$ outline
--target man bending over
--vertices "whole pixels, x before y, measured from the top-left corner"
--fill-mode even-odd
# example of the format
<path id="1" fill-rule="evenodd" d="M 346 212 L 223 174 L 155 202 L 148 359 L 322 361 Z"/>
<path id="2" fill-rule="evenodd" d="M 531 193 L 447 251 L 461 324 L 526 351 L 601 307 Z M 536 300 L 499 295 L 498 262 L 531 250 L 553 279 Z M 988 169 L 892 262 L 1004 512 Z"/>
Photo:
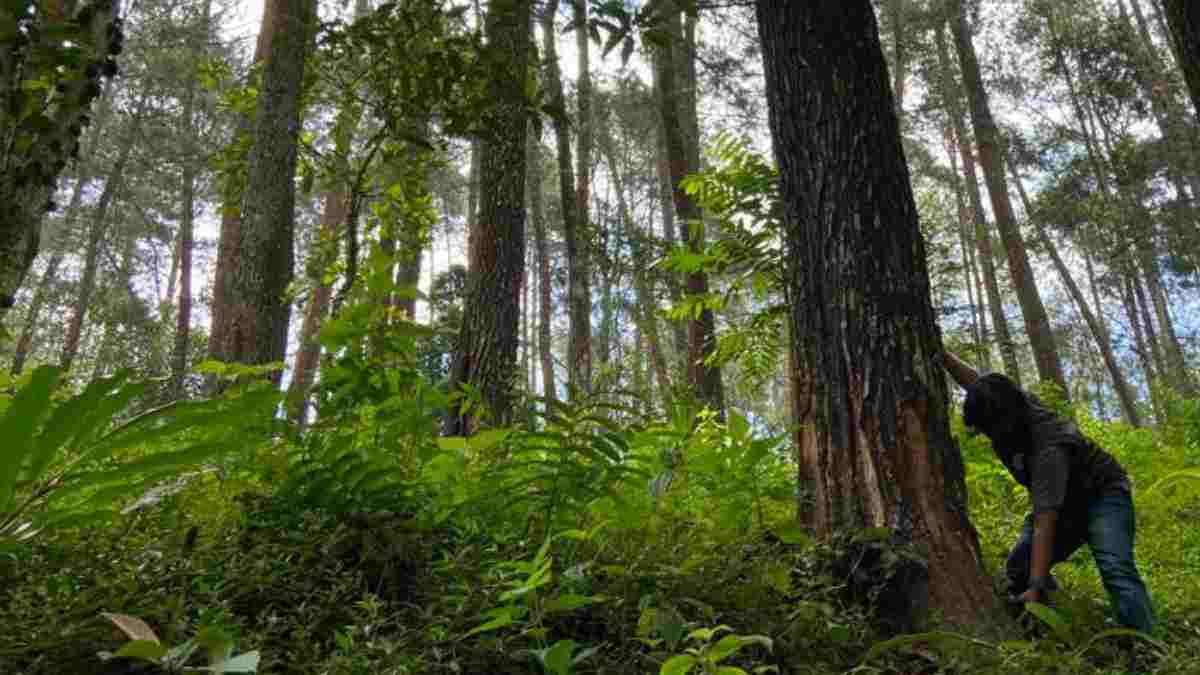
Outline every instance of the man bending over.
<path id="1" fill-rule="evenodd" d="M 1088 543 L 1121 625 L 1149 633 L 1154 623 L 1154 612 L 1134 560 L 1135 517 L 1129 478 L 1117 460 L 1081 433 L 1075 425 L 1058 417 L 1033 395 L 1020 389 L 1010 378 L 1000 374 L 978 375 L 975 370 L 951 353 L 945 352 L 947 372 L 966 392 L 963 412 L 965 424 L 990 438 L 995 452 L 1016 481 L 1030 490 L 1033 512 L 1026 517 L 1021 536 L 1008 556 L 1006 571 L 1011 590 L 1023 602 L 1044 602 L 1047 592 L 1055 589 L 1050 567 L 1070 557 L 1084 542 Z"/>

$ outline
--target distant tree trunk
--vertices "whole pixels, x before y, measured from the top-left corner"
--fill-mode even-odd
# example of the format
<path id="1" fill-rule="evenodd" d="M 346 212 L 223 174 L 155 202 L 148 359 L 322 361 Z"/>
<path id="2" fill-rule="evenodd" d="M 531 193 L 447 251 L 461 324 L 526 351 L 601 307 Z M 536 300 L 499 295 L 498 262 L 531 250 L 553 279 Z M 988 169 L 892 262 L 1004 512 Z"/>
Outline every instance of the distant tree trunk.
<path id="1" fill-rule="evenodd" d="M 1132 330 L 1136 355 L 1142 368 L 1155 419 L 1160 423 L 1164 420 L 1164 408 L 1156 384 L 1159 378 L 1153 355 L 1145 335 L 1132 280 L 1127 276 L 1122 283 L 1122 299 L 1126 315 Z"/>
<path id="2" fill-rule="evenodd" d="M 237 247 L 243 239 L 241 202 L 245 187 L 234 188 L 247 178 L 243 174 L 235 177 L 228 177 L 229 184 L 222 189 L 223 199 L 213 286 L 212 290 L 211 313 L 212 317 L 209 334 L 209 354 L 213 354 L 213 345 L 224 345 L 230 338 L 226 335 L 234 327 L 230 320 L 217 321 L 216 317 L 233 317 L 232 303 L 236 300 L 231 294 L 233 286 L 232 278 L 241 264 L 240 252 Z M 285 0 L 264 0 L 261 26 L 251 64 L 261 64 L 268 58 L 279 17 L 280 8 Z M 240 116 L 230 139 L 230 144 L 236 144 L 251 136 L 254 130 L 254 120 L 247 116 Z"/>
<path id="3" fill-rule="evenodd" d="M 11 34 L 27 36 L 26 40 L 5 39 L 5 48 L 0 51 L 0 100 L 18 107 L 0 117 L 0 138 L 6 139 L 0 157 L 0 278 L 0 321 L 11 308 L 39 249 L 42 222 L 62 170 L 77 151 L 80 128 L 87 125 L 93 101 L 101 94 L 104 73 L 116 73 L 116 55 L 122 38 L 119 0 L 95 0 L 88 2 L 38 2 L 36 12 L 26 13 L 27 5 L 17 3 L 21 16 L 7 6 L 3 13 L 4 29 Z M 48 37 L 56 30 L 77 28 L 78 32 L 70 41 L 78 52 L 72 66 L 56 66 L 63 78 L 56 88 L 26 87 L 41 69 L 33 66 L 41 57 L 34 50 L 61 48 L 62 40 Z M 39 113 L 44 124 L 34 126 L 28 116 L 17 114 L 21 108 Z"/>
<path id="4" fill-rule="evenodd" d="M 557 400 L 551 338 L 552 286 L 545 218 L 543 191 L 544 165 L 541 145 L 542 130 L 540 120 L 531 121 L 530 136 L 527 142 L 528 170 L 527 185 L 535 243 L 538 280 L 538 349 L 543 391 L 543 395 L 551 400 Z"/>
<path id="5" fill-rule="evenodd" d="M 982 302 L 982 289 L 978 284 L 977 270 L 974 258 L 974 248 L 971 242 L 970 229 L 973 224 L 973 217 L 964 195 L 965 190 L 962 185 L 962 175 L 959 170 L 957 156 L 952 131 L 947 130 L 947 149 L 955 179 L 954 191 L 959 223 L 958 231 L 964 279 L 971 319 L 972 338 L 976 347 L 980 352 L 978 359 L 980 369 L 986 371 L 990 370 L 990 348 L 987 341 L 987 326 L 979 306 Z"/>
<path id="6" fill-rule="evenodd" d="M 960 97 L 960 89 L 955 80 L 945 37 L 944 27 L 940 23 L 934 33 L 938 48 L 939 64 L 942 75 L 943 97 L 958 146 L 958 152 L 962 165 L 962 174 L 971 208 L 974 230 L 974 240 L 982 273 L 987 305 L 1006 374 L 1019 385 L 1022 381 L 1015 343 L 1012 338 L 999 287 L 991 238 L 981 196 L 974 155 Z"/>
<path id="7" fill-rule="evenodd" d="M 184 396 L 184 379 L 188 366 L 187 360 L 191 338 L 192 294 L 192 268 L 193 260 L 196 176 L 198 159 L 195 144 L 194 108 L 199 83 L 193 80 L 188 85 L 185 95 L 182 115 L 183 125 L 188 137 L 188 147 L 182 158 L 181 176 L 182 180 L 181 188 L 182 198 L 180 228 L 178 236 L 179 300 L 171 364 L 170 394 L 175 400 Z M 211 0 L 205 0 L 202 7 L 201 20 L 201 36 L 193 48 L 193 54 L 197 59 L 202 58 L 209 35 Z"/>
<path id="8" fill-rule="evenodd" d="M 450 384 L 452 392 L 467 383 L 478 391 L 494 425 L 508 425 L 513 419 L 512 389 L 516 372 L 521 284 L 525 260 L 525 211 L 523 207 L 527 126 L 525 84 L 529 62 L 530 32 L 529 23 L 532 0 L 493 0 L 487 10 L 486 33 L 496 66 L 489 83 L 493 125 L 481 139 L 481 198 L 477 242 L 471 253 L 463 322 L 456 346 Z M 444 431 L 449 435 L 471 435 L 478 430 L 481 419 L 475 410 L 464 413 L 449 413 Z"/>
<path id="9" fill-rule="evenodd" d="M 310 279 L 311 289 L 300 333 L 299 346 L 295 359 L 294 371 L 287 396 L 288 400 L 289 418 L 300 429 L 304 429 L 308 422 L 309 394 L 316 377 L 321 353 L 319 338 L 320 329 L 329 313 L 332 295 L 332 284 L 324 280 L 325 273 L 336 257 L 340 231 L 347 226 L 346 220 L 349 214 L 349 195 L 343 184 L 339 182 L 325 191 L 322 218 L 310 258 L 307 263 L 307 275 Z"/>
<path id="10" fill-rule="evenodd" d="M 1200 4 L 1193 0 L 1165 0 L 1167 19 L 1180 60 L 1180 66 L 1187 82 L 1198 120 L 1200 120 Z"/>
<path id="11" fill-rule="evenodd" d="M 683 94 L 677 86 L 677 67 L 676 54 L 687 53 L 681 46 L 683 40 L 678 11 L 672 10 L 667 13 L 666 26 L 672 43 L 658 48 L 655 58 L 660 97 L 659 101 L 669 160 L 675 214 L 680 226 L 681 242 L 693 252 L 699 253 L 704 248 L 704 231 L 701 211 L 691 196 L 682 188 L 681 183 L 688 174 L 699 169 L 689 161 L 688 134 L 687 122 L 680 113 L 679 97 Z M 720 367 L 708 365 L 704 361 L 716 350 L 715 315 L 707 308 L 689 323 L 687 369 L 689 384 L 698 400 L 724 416 L 724 395 Z M 686 275 L 688 294 L 692 296 L 708 295 L 708 276 L 703 272 L 693 272 Z"/>
<path id="12" fill-rule="evenodd" d="M 885 527 L 929 553 L 929 574 L 914 574 L 900 591 L 908 602 L 894 626 L 909 631 L 932 610 L 950 624 L 968 626 L 998 605 L 983 570 L 977 535 L 967 516 L 964 466 L 949 429 L 948 394 L 941 367 L 942 347 L 931 300 L 925 252 L 873 8 L 868 0 L 757 0 L 758 29 L 762 40 L 771 132 L 779 167 L 788 263 L 786 278 L 791 297 L 791 352 L 796 384 L 797 433 L 802 489 L 812 498 L 801 506 L 805 522 L 825 534 L 841 528 Z"/>
<path id="13" fill-rule="evenodd" d="M 1136 243 L 1138 259 L 1150 298 L 1149 306 L 1158 324 L 1160 342 L 1167 380 L 1179 395 L 1190 397 L 1196 395 L 1196 384 L 1187 363 L 1179 340 L 1176 334 L 1162 282 L 1157 253 L 1149 235 L 1140 237 Z"/>
<path id="14" fill-rule="evenodd" d="M 1033 207 L 1015 167 L 1010 161 L 1008 166 L 1017 189 L 1027 216 L 1031 221 L 1059 276 L 1087 325 L 1099 350 L 1105 367 L 1110 377 L 1125 420 L 1132 426 L 1139 427 L 1143 425 L 1137 406 L 1136 395 L 1120 367 L 1113 349 L 1111 337 L 1107 328 L 1095 315 L 1089 306 L 1086 298 L 1074 279 L 1042 223 L 1034 214 Z M 1097 304 L 1097 311 L 1102 311 L 1101 307 Z"/>
<path id="15" fill-rule="evenodd" d="M 658 193 L 663 224 L 663 237 L 668 246 L 673 246 L 679 239 L 676 222 L 673 200 L 674 189 L 672 185 L 669 154 L 667 148 L 666 134 L 660 114 L 656 118 L 656 175 L 658 182 Z M 672 331 L 672 346 L 682 362 L 687 352 L 687 326 L 682 321 L 673 321 L 669 324 Z M 678 304 L 682 299 L 682 287 L 677 274 L 669 272 L 664 272 L 668 296 L 673 304 Z M 656 65 L 653 75 L 656 97 L 661 97 L 661 89 L 657 74 L 658 70 Z"/>
<path id="16" fill-rule="evenodd" d="M 65 371 L 69 371 L 77 354 L 85 318 L 90 308 L 97 281 L 100 251 L 108 224 L 108 211 L 117 194 L 121 190 L 124 173 L 130 159 L 133 147 L 138 135 L 143 103 L 138 103 L 138 110 L 134 112 L 130 127 L 118 157 L 109 174 L 92 216 L 84 258 L 84 266 L 79 283 L 76 299 L 73 305 L 59 365 Z"/>
<path id="17" fill-rule="evenodd" d="M 264 23 L 264 31 L 273 30 L 265 60 L 254 126 L 254 139 L 247 160 L 246 184 L 240 210 L 241 221 L 232 249 L 237 252 L 237 266 L 220 282 L 220 294 L 228 302 L 213 306 L 213 333 L 209 348 L 210 357 L 219 361 L 258 364 L 279 362 L 285 359 L 290 306 L 284 295 L 293 276 L 295 187 L 294 182 L 300 124 L 300 96 L 313 9 L 312 0 L 267 0 L 274 9 L 265 12 L 276 19 L 272 27 Z M 270 378 L 278 384 L 282 374 L 277 372 Z M 230 243 L 222 241 L 222 249 Z"/>
<path id="18" fill-rule="evenodd" d="M 1169 383 L 1167 372 L 1168 368 L 1153 320 L 1151 316 L 1152 310 L 1146 296 L 1146 291 L 1136 265 L 1129 263 L 1127 272 L 1135 301 L 1149 348 L 1149 352 L 1154 363 L 1155 370 L 1161 380 Z"/>
<path id="19" fill-rule="evenodd" d="M 577 191 L 579 185 L 574 172 L 566 105 L 557 50 L 557 32 L 554 20 L 559 0 L 548 0 L 541 16 L 546 83 L 550 105 L 554 112 L 551 116 L 555 132 L 559 171 L 559 183 L 568 273 L 568 309 L 569 329 L 567 355 L 568 395 L 573 396 L 578 392 L 589 393 L 592 373 L 590 267 L 589 263 L 586 214 L 580 212 Z"/>
<path id="20" fill-rule="evenodd" d="M 1018 298 L 1040 379 L 1057 384 L 1066 398 L 1069 394 L 1047 313 L 1041 299 L 1020 232 L 1013 215 L 997 128 L 992 116 L 963 1 L 947 0 L 953 11 L 950 20 L 971 112 L 977 147 L 998 228 L 1005 248 L 1012 282 Z"/>
<path id="21" fill-rule="evenodd" d="M 615 143 L 610 130 L 604 125 L 598 125 L 601 129 L 599 146 L 607 165 L 617 200 L 620 228 L 630 250 L 635 299 L 628 307 L 638 334 L 638 364 L 642 358 L 641 345 L 646 347 L 646 359 L 658 382 L 661 397 L 664 403 L 669 402 L 671 384 L 666 360 L 661 347 L 654 299 L 648 271 L 652 263 L 647 251 L 646 234 L 638 231 L 629 206 L 626 190 L 630 189 L 628 172 L 623 172 L 618 161 Z"/>

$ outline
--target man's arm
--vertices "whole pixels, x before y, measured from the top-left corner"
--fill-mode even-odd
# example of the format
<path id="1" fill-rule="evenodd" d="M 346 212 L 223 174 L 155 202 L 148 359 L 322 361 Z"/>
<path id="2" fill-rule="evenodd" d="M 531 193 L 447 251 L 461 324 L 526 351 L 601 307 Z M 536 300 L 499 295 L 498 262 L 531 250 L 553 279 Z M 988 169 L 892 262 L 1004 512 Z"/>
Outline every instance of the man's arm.
<path id="1" fill-rule="evenodd" d="M 1045 582 L 1049 577 L 1053 551 L 1058 513 L 1055 509 L 1035 514 L 1031 557 L 1030 578 L 1030 589 L 1025 591 L 1021 596 L 1022 602 L 1044 602 L 1044 593 L 1038 582 Z"/>
<path id="2" fill-rule="evenodd" d="M 977 371 L 948 350 L 943 350 L 944 360 L 944 367 L 959 386 L 964 389 L 973 384 L 979 379 L 979 375 Z"/>

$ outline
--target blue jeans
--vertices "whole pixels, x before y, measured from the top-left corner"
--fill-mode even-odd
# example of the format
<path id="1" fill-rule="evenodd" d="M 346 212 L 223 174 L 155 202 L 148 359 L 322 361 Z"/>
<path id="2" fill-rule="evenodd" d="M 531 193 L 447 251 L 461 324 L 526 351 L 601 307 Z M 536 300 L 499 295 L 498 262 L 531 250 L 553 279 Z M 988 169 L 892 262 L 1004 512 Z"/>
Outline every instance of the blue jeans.
<path id="1" fill-rule="evenodd" d="M 1135 515 L 1130 492 L 1122 487 L 1105 491 L 1090 502 L 1085 513 L 1070 519 L 1061 513 L 1057 524 L 1051 565 L 1067 560 L 1085 542 L 1089 545 L 1103 583 L 1115 607 L 1118 621 L 1121 625 L 1149 633 L 1155 621 L 1154 611 L 1145 586 L 1139 575 L 1134 559 Z M 1031 513 L 1025 520 L 1021 536 L 1009 555 L 1006 570 L 1011 589 L 1019 594 L 1028 587 L 1031 563 L 1033 518 Z"/>

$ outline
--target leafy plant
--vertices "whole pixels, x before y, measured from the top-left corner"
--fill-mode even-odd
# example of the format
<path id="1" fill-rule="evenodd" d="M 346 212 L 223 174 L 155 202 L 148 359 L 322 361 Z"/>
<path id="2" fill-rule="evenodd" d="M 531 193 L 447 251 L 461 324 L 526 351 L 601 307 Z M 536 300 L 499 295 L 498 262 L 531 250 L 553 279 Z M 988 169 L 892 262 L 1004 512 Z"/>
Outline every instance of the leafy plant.
<path id="1" fill-rule="evenodd" d="M 129 382 L 130 370 L 95 380 L 77 395 L 62 397 L 58 388 L 61 370 L 46 365 L 35 370 L 27 384 L 17 390 L 0 420 L 0 517 L 0 548 L 33 538 L 45 528 L 79 525 L 116 515 L 115 502 L 236 449 L 250 447 L 265 439 L 279 395 L 267 385 L 249 386 L 215 399 L 172 403 L 138 413 L 131 410 L 157 384 L 153 381 Z"/>
<path id="2" fill-rule="evenodd" d="M 195 636 L 178 645 L 172 647 L 164 646 L 152 628 L 139 618 L 130 615 L 113 613 L 101 614 L 131 639 L 115 653 L 100 652 L 99 656 L 103 661 L 118 657 L 138 659 L 158 666 L 169 672 L 179 673 L 186 672 L 239 673 L 256 673 L 261 658 L 256 650 L 235 656 L 232 654 L 234 645 L 232 639 L 224 631 L 214 628 L 202 630 Z M 208 657 L 208 666 L 188 666 L 187 664 L 200 649 L 206 650 Z"/>
<path id="3" fill-rule="evenodd" d="M 741 635 L 733 633 L 729 626 L 722 625 L 712 628 L 701 628 L 691 631 L 684 640 L 695 645 L 684 649 L 684 653 L 675 655 L 668 659 L 659 670 L 659 675 L 686 675 L 694 670 L 705 675 L 745 675 L 749 672 L 756 673 L 780 672 L 778 668 L 772 665 L 757 666 L 750 671 L 737 667 L 721 664 L 727 659 L 735 655 L 748 646 L 758 644 L 769 651 L 773 650 L 773 641 L 768 637 L 761 635 Z"/>

